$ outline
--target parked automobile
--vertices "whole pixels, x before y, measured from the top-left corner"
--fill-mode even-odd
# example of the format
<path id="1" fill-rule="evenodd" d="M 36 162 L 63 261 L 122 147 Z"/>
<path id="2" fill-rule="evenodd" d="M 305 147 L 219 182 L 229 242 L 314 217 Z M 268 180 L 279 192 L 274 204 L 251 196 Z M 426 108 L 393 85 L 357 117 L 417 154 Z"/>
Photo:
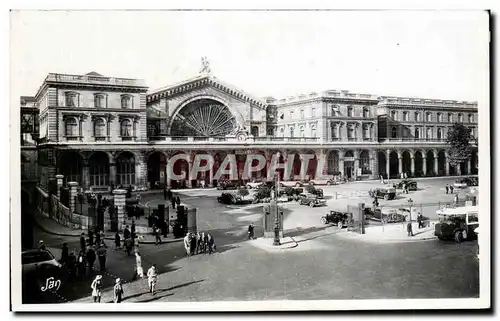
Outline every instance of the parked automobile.
<path id="1" fill-rule="evenodd" d="M 308 183 L 308 184 L 313 185 L 325 185 L 329 186 L 331 185 L 335 185 L 339 184 L 332 178 L 328 178 L 330 179 L 311 179 Z"/>
<path id="2" fill-rule="evenodd" d="M 396 189 L 392 188 L 377 188 L 373 190 L 370 190 L 369 192 L 369 196 L 373 198 L 376 197 L 380 199 L 380 198 L 384 198 L 386 200 L 391 200 L 395 199 L 396 195 Z"/>
<path id="3" fill-rule="evenodd" d="M 350 217 L 349 213 L 344 212 L 340 212 L 331 210 L 329 213 L 322 217 L 321 218 L 321 222 L 324 224 L 334 224 L 338 226 L 340 228 L 347 227 L 349 222 L 349 217 Z"/>
<path id="4" fill-rule="evenodd" d="M 218 202 L 222 204 L 232 205 L 233 204 L 238 204 L 238 200 L 237 196 L 231 193 L 222 193 L 217 199 Z"/>
<path id="5" fill-rule="evenodd" d="M 219 181 L 217 185 L 217 189 L 220 190 L 236 189 L 240 187 L 240 185 L 239 183 L 235 181 L 226 180 L 224 181 Z"/>
<path id="6" fill-rule="evenodd" d="M 302 187 L 304 185 L 301 181 L 293 180 L 291 181 L 281 181 L 280 183 L 280 187 Z"/>
<path id="7" fill-rule="evenodd" d="M 478 186 L 478 179 L 475 177 L 466 177 L 458 180 L 452 185 L 457 188 L 465 188 L 469 186 Z"/>
<path id="8" fill-rule="evenodd" d="M 418 186 L 417 181 L 406 179 L 404 179 L 395 184 L 395 188 L 398 189 L 403 189 L 406 183 L 409 191 L 417 191 L 418 189 L 417 184 Z"/>
<path id="9" fill-rule="evenodd" d="M 262 182 L 248 182 L 247 181 L 246 186 L 248 189 L 252 189 L 256 188 L 262 184 L 264 183 Z"/>
<path id="10" fill-rule="evenodd" d="M 316 195 L 319 198 L 323 198 L 324 196 L 324 194 L 323 189 L 319 188 L 317 188 L 313 185 L 307 185 L 306 187 L 306 191 L 309 193 Z"/>
<path id="11" fill-rule="evenodd" d="M 34 272 L 38 269 L 50 268 L 59 269 L 61 268 L 61 264 L 56 260 L 54 256 L 50 251 L 46 250 L 33 249 L 31 250 L 27 250 L 22 252 L 22 270 L 23 274 Z"/>
<path id="12" fill-rule="evenodd" d="M 302 205 L 307 205 L 311 207 L 322 206 L 326 204 L 326 201 L 318 198 L 316 195 L 309 193 L 303 193 L 299 195 L 299 204 Z"/>
<path id="13" fill-rule="evenodd" d="M 474 230 L 479 227 L 478 215 L 479 211 L 478 206 L 464 206 L 466 207 L 448 208 L 444 208 L 437 211 L 439 222 L 435 224 L 435 234 L 440 240 L 453 239 L 459 243 L 465 240 L 471 240 L 477 238 L 477 236 Z"/>

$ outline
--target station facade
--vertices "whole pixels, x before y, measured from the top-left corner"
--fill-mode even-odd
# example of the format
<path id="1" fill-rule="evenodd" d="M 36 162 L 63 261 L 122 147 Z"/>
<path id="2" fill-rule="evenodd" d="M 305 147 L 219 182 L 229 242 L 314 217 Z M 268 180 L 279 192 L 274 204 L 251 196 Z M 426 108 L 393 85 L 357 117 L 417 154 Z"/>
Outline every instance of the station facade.
<path id="1" fill-rule="evenodd" d="M 331 90 L 280 99 L 269 97 L 257 98 L 206 73 L 180 83 L 150 91 L 143 80 L 108 77 L 92 72 L 84 75 L 48 74 L 34 97 L 21 97 L 21 113 L 32 116 L 36 125 L 30 127 L 37 142 L 36 147 L 22 148 L 22 160 L 31 167 L 36 149 L 36 169 L 23 169 L 35 173 L 41 187 L 45 189 L 57 174 L 63 174 L 66 181 L 75 181 L 86 190 L 104 191 L 116 186 L 133 186 L 138 189 L 146 189 L 165 185 L 175 187 L 180 184 L 189 187 L 197 185 L 204 181 L 206 185 L 215 185 L 214 174 L 228 153 L 236 155 L 238 176 L 242 174 L 247 154 L 262 154 L 268 162 L 263 170 L 253 174 L 252 179 L 269 179 L 266 174 L 271 157 L 279 152 L 280 163 L 293 162 L 291 179 L 300 172 L 301 161 L 300 153 L 314 155 L 307 172 L 314 179 L 319 157 L 325 157 L 326 163 L 322 173 L 353 179 L 375 179 L 382 175 L 395 178 L 405 172 L 410 177 L 477 174 L 477 140 L 473 140 L 474 151 L 472 157 L 460 167 L 449 166 L 446 135 L 455 122 L 463 123 L 475 138 L 478 134 L 478 105 L 474 102 L 396 97 L 353 93 L 342 90 Z M 166 164 L 177 153 L 186 153 L 189 157 L 175 163 L 174 173 L 189 172 L 196 154 L 209 154 L 215 159 L 214 167 L 191 180 L 175 181 L 168 179 Z"/>

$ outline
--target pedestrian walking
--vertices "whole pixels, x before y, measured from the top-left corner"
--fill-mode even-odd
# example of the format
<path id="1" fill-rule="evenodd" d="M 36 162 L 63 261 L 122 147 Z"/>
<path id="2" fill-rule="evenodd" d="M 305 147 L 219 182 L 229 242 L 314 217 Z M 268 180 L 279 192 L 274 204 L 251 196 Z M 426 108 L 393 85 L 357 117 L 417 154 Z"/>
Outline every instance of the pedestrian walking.
<path id="1" fill-rule="evenodd" d="M 114 290 L 113 291 L 114 297 L 113 299 L 114 303 L 121 303 L 122 301 L 122 297 L 124 293 L 121 280 L 120 278 L 117 278 L 115 282 Z"/>
<path id="2" fill-rule="evenodd" d="M 100 243 L 98 244 L 105 246 L 103 247 L 107 247 L 105 243 L 105 234 L 103 230 L 102 230 L 98 233 L 100 233 Z"/>
<path id="3" fill-rule="evenodd" d="M 80 246 L 81 250 L 85 250 L 86 248 L 86 242 L 85 235 L 82 231 L 80 238 Z"/>
<path id="4" fill-rule="evenodd" d="M 156 266 L 154 263 L 148 270 L 147 274 L 148 280 L 148 286 L 151 294 L 154 295 L 157 282 L 157 271 Z"/>
<path id="5" fill-rule="evenodd" d="M 97 255 L 99 260 L 99 265 L 101 273 L 102 272 L 106 270 L 105 266 L 106 262 L 106 257 L 107 251 L 105 247 L 101 245 L 98 249 L 97 251 Z"/>
<path id="6" fill-rule="evenodd" d="M 176 201 L 177 205 L 176 203 L 177 207 L 179 207 L 181 203 L 180 197 L 178 196 L 177 196 Z"/>
<path id="7" fill-rule="evenodd" d="M 408 222 L 407 227 L 408 236 L 414 236 L 412 228 L 412 223 L 410 222 L 412 221 Z"/>
<path id="8" fill-rule="evenodd" d="M 162 233 L 164 238 L 167 238 L 168 234 L 168 230 L 169 228 L 167 220 L 166 219 L 163 221 L 162 228 L 163 226 L 162 231 Z"/>
<path id="9" fill-rule="evenodd" d="M 119 232 L 117 231 L 115 234 L 115 241 L 114 239 L 115 245 L 115 251 L 120 249 L 121 247 L 121 240 Z"/>
<path id="10" fill-rule="evenodd" d="M 454 197 L 454 202 L 455 206 L 457 206 L 459 201 L 459 199 L 458 194 L 455 194 Z"/>
<path id="11" fill-rule="evenodd" d="M 138 276 L 140 279 L 144 278 L 144 273 L 142 265 L 142 258 L 139 251 L 137 251 L 135 252 L 136 260 L 134 272 L 133 280 L 136 280 Z"/>
<path id="12" fill-rule="evenodd" d="M 450 193 L 453 194 L 454 192 L 454 186 L 452 185 L 450 185 Z"/>
<path id="13" fill-rule="evenodd" d="M 89 243 L 91 245 L 95 244 L 93 243 L 94 241 L 94 233 L 92 228 L 91 227 L 88 231 L 88 235 Z"/>
<path id="14" fill-rule="evenodd" d="M 447 195 L 449 192 L 449 187 L 448 183 L 445 187 L 446 193 Z"/>
<path id="15" fill-rule="evenodd" d="M 65 265 L 67 262 L 69 255 L 69 250 L 67 244 L 68 243 L 63 243 L 62 251 L 61 255 L 61 259 L 60 260 L 61 264 Z"/>
<path id="16" fill-rule="evenodd" d="M 92 281 L 91 286 L 92 292 L 92 296 L 94 300 L 94 303 L 100 303 L 101 299 L 102 279 L 102 275 L 97 275 L 95 279 Z"/>
<path id="17" fill-rule="evenodd" d="M 129 227 L 127 224 L 126 226 L 123 233 L 124 238 L 126 241 L 129 237 L 130 239 L 131 233 L 129 229 Z"/>
<path id="18" fill-rule="evenodd" d="M 251 240 L 255 239 L 254 238 L 254 225 L 255 224 L 251 223 L 248 228 L 248 238 Z"/>
<path id="19" fill-rule="evenodd" d="M 190 244 L 191 234 L 189 231 L 184 238 L 184 245 L 186 252 L 189 257 L 190 254 Z"/>
<path id="20" fill-rule="evenodd" d="M 197 245 L 196 250 L 196 254 L 198 254 L 202 252 L 203 250 L 203 240 L 200 232 L 198 230 L 198 234 L 197 232 L 196 237 Z"/>
<path id="21" fill-rule="evenodd" d="M 193 233 L 190 238 L 190 255 L 195 255 L 195 253 L 197 246 L 197 242 L 195 234 Z"/>
<path id="22" fill-rule="evenodd" d="M 40 240 L 39 243 L 39 250 L 45 250 L 46 248 L 43 240 Z"/>
<path id="23" fill-rule="evenodd" d="M 209 233 L 207 235 L 207 239 L 209 254 L 211 254 L 216 251 L 216 246 L 214 237 Z"/>
<path id="24" fill-rule="evenodd" d="M 420 213 L 417 215 L 418 228 L 420 229 L 422 226 L 422 217 Z"/>
<path id="25" fill-rule="evenodd" d="M 162 243 L 161 236 L 161 229 L 159 227 L 155 227 L 155 231 L 154 229 L 155 235 L 155 245 L 158 245 Z"/>
<path id="26" fill-rule="evenodd" d="M 87 266 L 89 271 L 89 275 L 92 274 L 94 265 L 96 258 L 96 254 L 94 250 L 90 244 L 87 248 L 86 256 Z"/>

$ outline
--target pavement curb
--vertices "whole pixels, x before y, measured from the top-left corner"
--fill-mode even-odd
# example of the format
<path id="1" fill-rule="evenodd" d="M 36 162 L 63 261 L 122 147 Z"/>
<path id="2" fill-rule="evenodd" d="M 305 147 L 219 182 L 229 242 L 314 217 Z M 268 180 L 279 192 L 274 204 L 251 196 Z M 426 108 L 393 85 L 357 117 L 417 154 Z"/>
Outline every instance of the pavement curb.
<path id="1" fill-rule="evenodd" d="M 363 238 L 363 237 L 353 233 L 346 232 L 344 233 L 338 233 L 342 238 L 365 242 L 367 243 L 380 244 L 403 243 L 409 243 L 424 242 L 433 240 L 437 240 L 437 237 L 433 235 L 420 238 L 409 238 L 387 239 L 373 239 Z"/>
<path id="2" fill-rule="evenodd" d="M 54 231 L 46 228 L 42 223 L 40 223 L 39 219 L 35 214 L 34 220 L 36 224 L 40 229 L 46 233 L 59 236 L 72 237 L 79 237 L 84 230 L 75 230 L 75 233 L 73 234 L 57 232 Z M 169 239 L 165 240 L 163 238 L 161 244 L 175 243 L 183 241 L 183 238 L 178 238 L 176 239 Z M 151 241 L 148 240 L 144 241 L 139 241 L 139 244 L 156 244 L 156 241 Z M 114 237 L 105 237 L 104 239 L 106 240 L 110 240 L 114 241 Z M 144 234 L 138 234 L 140 236 Z"/>

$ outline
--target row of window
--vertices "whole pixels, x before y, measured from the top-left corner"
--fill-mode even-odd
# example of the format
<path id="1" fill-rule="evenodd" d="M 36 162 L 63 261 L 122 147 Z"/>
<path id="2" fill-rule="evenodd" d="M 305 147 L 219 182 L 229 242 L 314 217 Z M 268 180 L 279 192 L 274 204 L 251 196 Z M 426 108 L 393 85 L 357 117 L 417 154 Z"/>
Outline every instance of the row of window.
<path id="1" fill-rule="evenodd" d="M 403 110 L 402 115 L 402 121 L 409 121 L 409 112 Z M 391 118 L 394 120 L 399 120 L 399 113 L 396 111 L 391 111 Z M 421 112 L 415 112 L 414 115 L 414 121 L 418 122 L 421 121 Z M 454 122 L 454 117 L 452 113 L 448 113 L 447 116 L 447 122 L 451 123 Z M 426 121 L 431 123 L 432 119 L 432 113 L 430 112 L 426 112 Z M 438 112 L 437 115 L 437 122 L 443 122 L 443 113 Z M 463 123 L 464 122 L 463 115 L 464 114 L 460 113 L 458 115 L 457 121 L 461 123 Z M 469 124 L 474 122 L 474 118 L 473 114 L 468 114 L 468 120 Z"/>
<path id="2" fill-rule="evenodd" d="M 439 139 L 443 139 L 446 137 L 444 137 L 442 128 L 437 128 L 436 133 L 436 138 Z M 398 138 L 398 132 L 397 127 L 393 126 L 391 129 L 391 138 Z M 415 128 L 414 131 L 414 138 L 423 138 L 425 137 L 421 137 L 421 129 L 419 128 Z M 403 137 L 407 138 L 411 136 L 411 130 L 408 128 L 404 128 L 403 133 Z M 426 137 L 427 138 L 433 138 L 432 136 L 433 132 L 432 128 L 427 128 Z M 469 132 L 474 136 L 474 130 L 473 128 L 469 128 Z"/>
<path id="3" fill-rule="evenodd" d="M 355 125 L 353 124 L 349 124 L 346 126 L 347 130 L 347 138 L 350 139 L 354 139 L 358 136 L 356 134 Z M 331 124 L 331 135 L 332 139 L 338 139 L 340 136 L 340 127 L 336 124 Z M 367 139 L 371 137 L 370 129 L 370 125 L 368 124 L 363 124 L 362 127 L 362 138 Z"/>
<path id="4" fill-rule="evenodd" d="M 81 136 L 79 130 L 79 124 L 76 118 L 72 117 L 65 120 L 65 136 L 69 138 L 73 138 Z M 93 125 L 94 125 L 93 129 L 94 137 L 99 138 L 104 138 L 108 136 L 107 131 L 107 123 L 101 118 L 96 118 Z M 120 135 L 123 137 L 133 137 L 133 126 L 131 120 L 127 119 L 123 119 L 120 123 Z"/>
<path id="5" fill-rule="evenodd" d="M 66 92 L 65 95 L 65 107 L 80 107 L 79 97 L 79 93 L 73 92 Z M 94 108 L 108 108 L 107 94 L 98 93 L 94 95 Z M 123 94 L 120 99 L 122 109 L 128 109 L 133 108 L 133 100 L 131 95 Z"/>
<path id="6" fill-rule="evenodd" d="M 331 116 L 341 116 L 340 110 L 340 106 L 334 104 L 331 108 Z M 364 107 L 362 113 L 362 117 L 364 118 L 368 118 L 370 117 L 370 113 L 368 107 Z M 354 108 L 352 107 L 348 107 L 347 110 L 347 117 L 354 117 Z M 295 115 L 295 111 L 290 109 L 289 114 L 289 119 L 294 119 Z M 316 116 L 315 107 L 311 107 L 311 118 L 317 117 Z M 305 119 L 305 113 L 304 109 L 300 109 L 300 118 L 298 119 Z M 282 113 L 280 115 L 280 119 L 285 119 L 285 115 L 286 114 Z"/>
<path id="7" fill-rule="evenodd" d="M 299 129 L 299 136 L 297 137 L 306 137 L 305 134 L 305 126 L 300 126 Z M 317 133 L 316 132 L 316 127 L 315 125 L 311 125 L 311 133 L 310 137 L 316 137 Z M 292 138 L 295 137 L 295 129 L 294 127 L 290 127 L 289 130 L 289 136 L 287 136 Z M 284 128 L 280 128 L 280 133 L 281 137 L 285 137 L 285 132 Z"/>

